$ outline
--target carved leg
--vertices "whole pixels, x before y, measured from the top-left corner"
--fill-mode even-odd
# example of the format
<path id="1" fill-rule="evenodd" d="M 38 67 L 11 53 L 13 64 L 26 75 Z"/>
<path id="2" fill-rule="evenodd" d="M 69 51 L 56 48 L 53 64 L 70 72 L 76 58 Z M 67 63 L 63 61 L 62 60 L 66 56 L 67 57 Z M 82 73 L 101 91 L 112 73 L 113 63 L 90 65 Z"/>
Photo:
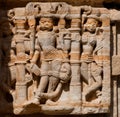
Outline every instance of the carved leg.
<path id="1" fill-rule="evenodd" d="M 59 60 L 53 60 L 51 63 L 52 71 L 52 75 L 49 79 L 49 82 L 47 94 L 52 94 L 52 97 L 48 99 L 46 103 L 49 104 L 53 104 L 53 103 L 52 99 L 58 96 L 59 94 L 59 92 L 57 96 L 56 93 L 57 95 L 56 91 L 57 93 L 56 89 L 58 86 L 60 79 L 59 78 L 59 74 L 62 62 Z"/>
<path id="2" fill-rule="evenodd" d="M 49 93 L 42 93 L 42 97 L 46 99 L 53 99 L 57 97 L 61 92 L 62 90 L 62 85 L 64 85 L 60 82 L 56 88 L 57 89 L 53 92 Z"/>
<path id="3" fill-rule="evenodd" d="M 47 73 L 49 69 L 49 65 L 50 67 L 49 62 L 43 61 L 41 65 L 41 77 L 40 82 L 38 88 L 36 92 L 35 98 L 39 99 L 40 101 L 41 96 L 41 92 L 42 94 L 45 90 L 48 84 L 49 80 L 48 74 Z"/>
<path id="4" fill-rule="evenodd" d="M 45 90 L 48 84 L 48 76 L 42 76 L 37 90 L 35 96 L 35 98 L 31 100 L 24 103 L 24 106 L 28 105 L 33 104 L 39 105 L 40 104 L 40 100 L 42 95 L 41 95 Z"/>
<path id="5" fill-rule="evenodd" d="M 94 83 L 86 90 L 85 94 L 88 95 L 92 92 L 97 91 L 97 89 L 99 89 L 102 85 L 102 80 L 101 76 L 96 77 L 97 81 L 94 82 L 96 83 Z"/>
<path id="6" fill-rule="evenodd" d="M 48 67 L 50 67 L 49 62 L 43 61 L 42 60 L 41 69 L 41 77 L 40 81 L 37 92 L 36 91 L 36 95 L 40 95 L 41 92 L 42 94 L 45 90 L 48 84 L 49 79 L 48 74 L 49 73 L 47 73 L 50 68 Z"/>
<path id="7" fill-rule="evenodd" d="M 84 62 L 82 62 L 81 65 L 81 75 L 84 81 L 88 84 L 88 78 L 89 80 L 88 75 L 88 64 Z"/>
<path id="8" fill-rule="evenodd" d="M 48 74 L 47 73 L 50 68 L 48 67 L 50 67 L 49 62 L 43 61 L 41 65 L 41 77 L 40 82 L 38 88 L 36 92 L 35 98 L 39 100 L 40 100 L 41 96 L 41 93 L 45 93 L 44 92 L 48 84 L 49 80 Z"/>
<path id="9" fill-rule="evenodd" d="M 102 73 L 101 75 L 102 71 L 102 68 L 95 63 L 92 63 L 91 70 L 91 75 L 93 76 L 94 82 L 91 84 L 90 84 L 88 88 L 85 92 L 85 96 L 87 96 L 91 94 L 93 92 L 98 90 L 102 85 Z"/>
<path id="10" fill-rule="evenodd" d="M 37 92 L 36 91 L 36 96 L 34 97 L 40 97 L 40 94 L 44 92 L 48 84 L 49 79 L 48 76 L 42 76 L 39 84 Z"/>
<path id="11" fill-rule="evenodd" d="M 59 83 L 59 79 L 52 76 L 51 76 L 49 80 L 48 93 L 45 94 L 52 94 L 52 97 L 47 100 L 46 104 L 51 105 L 52 104 L 53 106 L 54 103 L 52 99 L 54 98 L 54 94 L 56 91 L 56 89 Z"/>
<path id="12" fill-rule="evenodd" d="M 28 105 L 33 104 L 39 105 L 40 104 L 40 100 L 42 95 L 40 94 L 44 93 L 45 90 L 47 86 L 49 81 L 49 76 L 48 78 L 47 72 L 49 69 L 49 63 L 45 61 L 43 61 L 41 65 L 41 76 L 37 91 L 36 92 L 34 99 L 31 100 L 26 102 L 25 104 L 24 102 L 24 106 Z"/>
<path id="13" fill-rule="evenodd" d="M 49 78 L 49 80 L 48 93 L 50 93 L 54 91 L 55 91 L 56 88 L 59 82 L 59 79 L 52 76 Z"/>
<path id="14" fill-rule="evenodd" d="M 97 91 L 97 89 L 101 87 L 102 85 L 102 67 L 98 66 L 96 63 L 92 63 L 92 68 L 91 69 L 93 70 L 92 73 L 93 79 L 94 77 L 95 85 L 94 83 L 91 87 L 94 87 L 94 90 Z M 94 70 L 94 69 L 95 69 L 96 70 Z M 91 89 L 92 89 L 93 88 L 91 88 Z"/>

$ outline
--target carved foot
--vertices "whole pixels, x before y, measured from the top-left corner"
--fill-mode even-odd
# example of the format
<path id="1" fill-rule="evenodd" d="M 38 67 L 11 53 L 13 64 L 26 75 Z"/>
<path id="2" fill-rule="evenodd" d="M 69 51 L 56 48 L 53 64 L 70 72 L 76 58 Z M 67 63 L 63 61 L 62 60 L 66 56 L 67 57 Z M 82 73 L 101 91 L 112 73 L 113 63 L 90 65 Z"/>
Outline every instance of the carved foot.
<path id="1" fill-rule="evenodd" d="M 82 93 L 82 101 L 85 102 L 86 102 L 86 94 L 84 93 Z"/>
<path id="2" fill-rule="evenodd" d="M 82 102 L 86 104 L 90 103 L 88 102 L 87 99 L 88 94 L 84 93 L 82 93 Z"/>
<path id="3" fill-rule="evenodd" d="M 92 103 L 96 104 L 100 104 L 101 103 L 101 99 L 98 98 L 98 99 L 93 100 Z"/>
<path id="4" fill-rule="evenodd" d="M 56 102 L 53 101 L 49 99 L 46 101 L 47 106 L 48 105 L 57 105 Z"/>
<path id="5" fill-rule="evenodd" d="M 32 100 L 28 101 L 23 104 L 23 106 L 31 105 L 32 104 L 39 105 L 40 103 L 39 99 L 35 98 Z"/>

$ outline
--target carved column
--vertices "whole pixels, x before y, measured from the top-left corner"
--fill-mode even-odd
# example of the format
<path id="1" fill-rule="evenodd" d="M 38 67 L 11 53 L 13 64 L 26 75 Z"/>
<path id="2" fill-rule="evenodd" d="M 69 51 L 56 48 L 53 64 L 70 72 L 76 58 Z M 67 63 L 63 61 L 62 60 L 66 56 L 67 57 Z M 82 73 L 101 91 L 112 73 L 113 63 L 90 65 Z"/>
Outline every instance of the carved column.
<path id="1" fill-rule="evenodd" d="M 107 99 L 106 101 L 106 95 L 109 95 L 107 96 L 110 97 L 110 19 L 106 14 L 104 16 L 104 13 L 101 17 L 102 21 L 102 27 L 104 31 L 103 34 L 104 41 L 103 42 L 104 47 L 103 48 L 103 56 L 102 54 L 103 58 L 103 83 L 102 96 L 103 100 L 102 98 L 104 104 L 108 104 L 109 107 L 110 102 L 110 98 L 108 98 Z M 107 88 L 107 93 L 106 91 Z M 106 44 L 107 42 L 107 46 Z"/>
<path id="2" fill-rule="evenodd" d="M 71 103 L 77 103 L 77 104 L 81 102 L 81 89 L 80 74 L 80 37 L 81 39 L 80 34 L 80 19 L 74 18 L 76 19 L 72 19 L 71 24 L 70 33 L 71 31 L 71 51 L 70 55 L 72 56 L 70 56 L 71 68 L 72 76 L 70 86 L 70 91 Z"/>
<path id="3" fill-rule="evenodd" d="M 111 92 L 112 90 L 111 94 L 113 95 L 111 98 L 112 102 L 111 102 L 113 106 L 111 108 L 112 114 L 113 112 L 113 117 L 117 117 L 118 115 L 117 111 L 118 112 L 117 108 L 118 106 L 118 99 L 117 94 L 118 96 L 117 85 L 117 76 L 116 76 L 112 78 L 111 83 L 113 84 L 110 84 L 114 87 L 111 87 Z M 111 36 L 112 42 L 110 43 L 113 43 L 113 51 L 112 52 L 113 56 L 116 56 L 117 54 L 117 47 L 116 49 L 117 45 L 117 34 L 116 29 L 116 25 L 115 22 L 112 26 L 111 24 L 111 28 L 112 32 L 111 30 Z"/>
<path id="4" fill-rule="evenodd" d="M 17 59 L 16 63 L 17 69 L 17 76 L 18 74 L 16 81 L 16 103 L 20 103 L 19 104 L 22 102 L 27 100 L 27 86 L 25 80 L 25 69 L 26 59 L 25 48 L 24 44 L 25 36 L 24 37 L 25 33 L 25 22 L 26 24 L 25 9 L 23 8 L 16 8 L 15 11 L 15 17 L 14 21 L 16 28 L 16 33 L 14 37 L 15 38 L 16 46 L 16 53 Z"/>
<path id="5" fill-rule="evenodd" d="M 116 50 L 116 53 L 113 57 L 114 62 L 113 60 L 114 63 L 115 61 L 114 65 L 118 64 L 116 65 L 118 66 L 112 66 L 114 67 L 113 70 L 117 73 L 112 75 L 115 75 L 115 80 L 113 79 L 115 81 L 112 81 L 116 83 L 116 86 L 113 87 L 116 88 L 117 86 L 117 91 L 113 93 L 115 94 L 116 93 L 115 97 L 112 97 L 118 99 L 116 101 L 117 103 L 117 105 L 115 105 L 116 104 L 114 101 L 114 106 L 115 109 L 115 106 L 117 107 L 116 110 L 117 108 L 117 113 L 114 114 L 118 115 L 115 117 L 120 117 L 120 95 L 119 97 L 120 89 L 120 75 L 119 77 L 120 73 L 120 70 L 119 72 L 120 69 L 119 70 L 120 65 L 119 66 L 120 60 L 120 45 L 119 47 L 120 43 L 120 33 L 119 35 L 120 31 L 119 32 L 120 28 L 119 27 L 120 25 L 119 21 L 117 21 L 115 22 L 116 26 L 116 31 L 115 29 L 116 33 L 116 48 L 115 46 Z"/>

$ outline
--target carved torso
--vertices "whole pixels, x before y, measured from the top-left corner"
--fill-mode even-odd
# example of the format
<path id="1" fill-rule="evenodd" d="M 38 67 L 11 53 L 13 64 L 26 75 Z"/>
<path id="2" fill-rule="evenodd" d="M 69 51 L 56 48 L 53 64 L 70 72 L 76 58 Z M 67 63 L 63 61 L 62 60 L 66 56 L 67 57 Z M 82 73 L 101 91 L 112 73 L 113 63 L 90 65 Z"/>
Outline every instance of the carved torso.
<path id="1" fill-rule="evenodd" d="M 91 56 L 92 58 L 93 54 L 94 48 L 96 44 L 96 35 L 94 34 L 90 34 L 89 32 L 85 32 L 82 36 L 82 43 L 83 47 L 82 45 L 83 53 L 82 51 L 81 61 L 87 61 L 89 56 Z"/>
<path id="2" fill-rule="evenodd" d="M 55 48 L 56 38 L 55 37 L 55 33 L 51 32 L 38 32 L 37 36 L 38 35 L 37 41 L 38 39 L 39 46 L 41 47 L 42 51 L 46 51 L 47 49 L 51 49 Z"/>
<path id="3" fill-rule="evenodd" d="M 58 51 L 55 46 L 56 46 L 56 40 L 55 33 L 53 32 L 41 32 L 43 31 L 38 32 L 37 36 L 38 34 L 37 43 L 40 48 L 42 52 L 42 54 L 41 52 L 42 56 L 41 59 L 42 57 L 45 61 L 45 59 L 48 60 L 52 60 L 58 57 L 60 53 L 58 53 Z"/>

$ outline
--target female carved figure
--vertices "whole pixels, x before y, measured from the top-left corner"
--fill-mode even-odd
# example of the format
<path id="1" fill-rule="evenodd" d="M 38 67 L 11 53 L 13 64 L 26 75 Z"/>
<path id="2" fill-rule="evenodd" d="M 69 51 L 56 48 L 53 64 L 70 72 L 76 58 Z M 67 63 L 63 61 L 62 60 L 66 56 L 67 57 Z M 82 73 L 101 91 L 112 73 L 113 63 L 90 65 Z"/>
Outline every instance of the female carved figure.
<path id="1" fill-rule="evenodd" d="M 99 38 L 98 40 L 97 30 L 99 26 L 100 21 L 97 15 L 92 15 L 88 16 L 86 23 L 84 25 L 85 31 L 83 32 L 82 39 L 82 49 L 83 51 L 81 57 L 81 73 L 83 80 L 87 83 L 88 87 L 86 89 L 83 93 L 83 100 L 86 101 L 89 97 L 92 92 L 96 92 L 102 85 L 102 65 L 103 64 L 98 64 L 98 60 L 97 59 L 96 60 L 94 55 L 95 55 L 97 51 L 101 51 L 101 48 L 96 51 L 97 47 L 98 49 L 98 44 Z M 100 62 L 102 63 L 102 61 Z"/>

